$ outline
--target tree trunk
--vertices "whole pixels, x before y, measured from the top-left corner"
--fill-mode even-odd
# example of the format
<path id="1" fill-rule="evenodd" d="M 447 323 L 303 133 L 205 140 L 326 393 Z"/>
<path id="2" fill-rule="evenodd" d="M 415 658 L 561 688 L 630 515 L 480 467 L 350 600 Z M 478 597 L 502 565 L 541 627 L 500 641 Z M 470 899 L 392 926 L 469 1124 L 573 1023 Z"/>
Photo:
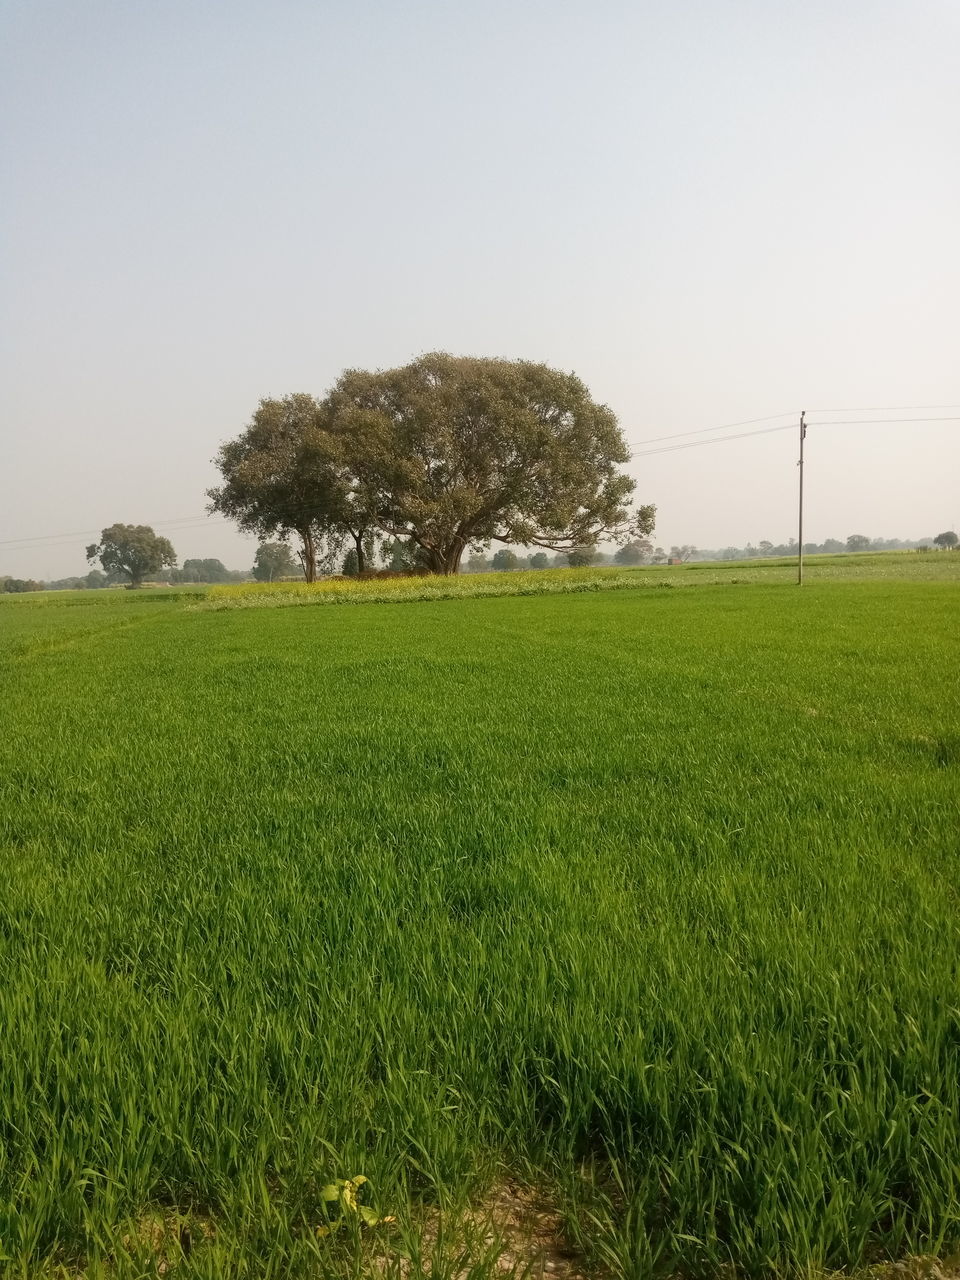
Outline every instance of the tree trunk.
<path id="1" fill-rule="evenodd" d="M 312 531 L 309 527 L 299 531 L 303 544 L 303 550 L 300 556 L 305 579 L 309 583 L 314 583 L 316 579 L 316 550 Z"/>
<path id="2" fill-rule="evenodd" d="M 457 538 L 451 543 L 430 553 L 431 571 L 447 576 L 458 574 L 462 557 L 466 544 L 463 539 Z"/>
<path id="3" fill-rule="evenodd" d="M 351 533 L 355 543 L 357 559 L 357 569 L 358 575 L 364 574 L 365 566 L 365 557 L 363 545 L 363 537 L 364 531 L 362 530 L 357 533 Z"/>

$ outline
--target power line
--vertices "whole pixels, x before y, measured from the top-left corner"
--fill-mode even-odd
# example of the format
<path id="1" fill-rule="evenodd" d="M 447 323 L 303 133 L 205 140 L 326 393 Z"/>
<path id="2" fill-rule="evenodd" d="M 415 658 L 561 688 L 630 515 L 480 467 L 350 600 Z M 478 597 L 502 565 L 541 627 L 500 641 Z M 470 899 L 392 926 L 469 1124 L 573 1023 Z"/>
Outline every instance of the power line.
<path id="1" fill-rule="evenodd" d="M 634 445 L 654 444 L 683 438 L 694 435 L 703 435 L 742 426 L 748 426 L 760 422 L 771 422 L 784 417 L 796 417 L 799 411 L 793 410 L 780 413 L 721 425 L 716 427 L 697 429 L 629 442 Z M 859 408 L 830 409 L 826 408 L 805 411 L 809 413 L 838 413 L 901 412 L 917 410 L 960 409 L 960 404 L 944 405 L 874 406 Z M 816 425 L 853 425 L 857 423 L 885 422 L 908 423 L 930 421 L 950 421 L 959 419 L 951 417 L 942 418 L 869 420 L 863 419 L 846 419 L 835 422 L 823 422 Z"/>
<path id="2" fill-rule="evenodd" d="M 657 449 L 644 450 L 633 454 L 633 458 L 643 457 L 718 444 L 755 436 L 794 429 L 794 423 L 764 428 L 754 431 L 740 433 L 715 439 L 694 441 L 662 447 Z"/>
<path id="3" fill-rule="evenodd" d="M 820 408 L 807 411 L 815 413 L 821 412 L 828 413 L 901 412 L 923 410 L 960 409 L 960 404 L 922 405 L 872 406 L 860 408 Z"/>
<path id="4" fill-rule="evenodd" d="M 720 444 L 766 434 L 792 430 L 795 424 L 788 423 L 735 434 L 714 439 L 688 440 L 678 444 L 665 444 L 662 448 L 642 449 L 632 454 L 631 459 Z M 76 538 L 99 534 L 103 529 L 88 528 L 84 530 L 48 535 L 40 535 L 0 541 L 0 546 L 15 550 L 29 550 L 40 551 L 66 544 Z M 165 528 L 172 533 L 188 533 L 215 525 L 234 523 L 233 518 L 216 516 L 211 513 L 172 518 L 153 522 L 150 527 Z M 806 422 L 806 428 L 842 425 L 906 424 L 960 421 L 960 414 L 940 417 L 864 419 L 829 419 L 818 422 Z M 691 435 L 704 435 L 758 422 L 768 422 L 779 417 L 796 416 L 788 412 L 710 428 L 699 429 L 633 442 L 642 445 L 683 439 Z M 960 408 L 959 405 L 925 406 L 893 406 L 846 410 L 819 409 L 809 412 L 872 412 L 917 409 Z"/>
<path id="5" fill-rule="evenodd" d="M 30 544 L 30 549 L 43 550 L 42 542 L 54 545 L 58 542 L 102 533 L 103 526 L 97 529 L 91 528 L 80 531 L 47 535 L 39 535 L 4 541 L 0 541 L 0 546 L 16 547 L 22 544 Z M 192 529 L 205 527 L 211 518 L 200 515 L 151 522 L 149 527 L 154 528 L 164 527 L 173 532 L 188 532 Z M 217 518 L 214 523 L 226 523 L 228 518 Z"/>
<path id="6" fill-rule="evenodd" d="M 754 436 L 793 429 L 793 423 L 782 426 L 774 426 L 708 440 L 689 441 L 685 443 L 670 445 L 655 449 L 643 450 L 632 454 L 632 458 L 639 458 L 688 449 L 724 443 Z M 930 418 L 904 418 L 827 420 L 818 422 L 806 422 L 807 427 L 815 427 L 843 425 L 901 424 L 935 422 L 960 421 L 960 415 Z"/>
<path id="7" fill-rule="evenodd" d="M 752 425 L 759 422 L 773 421 L 779 418 L 790 416 L 795 417 L 797 411 L 787 411 L 787 412 L 726 424 L 715 427 L 692 430 L 654 438 L 646 438 L 632 443 L 639 445 L 649 444 L 681 438 L 686 436 L 703 434 L 730 429 L 740 426 Z M 834 412 L 832 409 L 827 412 Z"/>
<path id="8" fill-rule="evenodd" d="M 934 422 L 960 421 L 960 416 L 948 416 L 944 417 L 924 418 L 901 418 L 829 420 L 808 424 L 814 426 L 849 425 L 865 425 L 886 423 L 891 424 L 900 424 Z"/>

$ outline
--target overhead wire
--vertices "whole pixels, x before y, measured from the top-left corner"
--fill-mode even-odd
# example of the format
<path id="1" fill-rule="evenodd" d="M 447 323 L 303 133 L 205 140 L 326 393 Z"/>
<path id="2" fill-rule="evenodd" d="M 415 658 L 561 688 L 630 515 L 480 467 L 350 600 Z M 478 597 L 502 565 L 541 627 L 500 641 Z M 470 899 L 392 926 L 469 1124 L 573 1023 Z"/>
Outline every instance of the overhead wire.
<path id="1" fill-rule="evenodd" d="M 784 425 L 774 426 L 714 439 L 694 441 L 666 446 L 657 449 L 643 450 L 632 454 L 633 458 L 649 456 L 705 446 L 720 444 L 759 435 L 796 429 L 796 424 L 791 423 Z"/>
<path id="2" fill-rule="evenodd" d="M 937 405 L 908 405 L 886 406 L 871 406 L 859 408 L 818 408 L 807 410 L 812 413 L 854 413 L 877 412 L 900 412 L 924 410 L 960 409 L 960 404 L 941 404 Z"/>
<path id="3" fill-rule="evenodd" d="M 828 420 L 817 422 L 807 422 L 807 426 L 857 425 L 886 424 L 901 424 L 935 422 L 960 421 L 960 415 L 929 418 L 893 418 L 871 419 L 846 419 Z"/>
<path id="4" fill-rule="evenodd" d="M 671 444 L 655 449 L 640 450 L 633 453 L 632 458 L 647 457 L 660 454 L 724 443 L 754 436 L 795 429 L 797 424 L 792 423 L 784 425 L 768 427 L 749 432 L 743 432 L 708 440 L 698 440 L 677 444 Z M 908 424 L 934 422 L 960 421 L 960 415 L 928 418 L 832 419 L 817 421 L 807 421 L 805 425 L 809 428 L 844 425 Z M 666 440 L 676 439 L 680 436 L 694 433 L 678 433 L 677 437 L 662 437 Z"/>
<path id="5" fill-rule="evenodd" d="M 635 441 L 633 445 L 662 444 L 659 448 L 639 449 L 631 454 L 631 459 L 646 457 L 731 442 L 751 437 L 797 429 L 795 423 L 767 426 L 758 429 L 710 439 L 690 440 L 685 438 L 694 435 L 705 435 L 759 422 L 770 422 L 782 417 L 799 416 L 798 411 L 787 411 L 782 413 L 731 423 Z M 0 546 L 12 550 L 42 550 L 64 545 L 74 538 L 99 535 L 100 529 L 89 528 L 84 530 L 56 534 L 40 535 L 0 541 Z M 831 419 L 805 422 L 807 427 L 850 425 L 901 425 L 919 423 L 960 421 L 960 414 L 934 417 L 865 419 L 861 418 Z M 149 527 L 166 529 L 172 533 L 187 533 L 214 525 L 233 523 L 230 517 L 199 513 L 194 515 L 154 521 Z M 885 412 L 948 408 L 960 409 L 960 405 L 930 405 L 926 406 L 877 406 L 860 409 L 820 409 L 807 411 L 813 413 L 845 412 L 850 413 Z M 677 439 L 683 443 L 669 443 Z"/>
<path id="6" fill-rule="evenodd" d="M 98 534 L 102 531 L 102 525 L 100 529 L 92 528 L 76 531 L 45 535 L 36 535 L 29 537 L 0 541 L 0 546 L 8 546 L 24 542 L 32 543 L 79 537 Z M 152 522 L 149 527 L 154 528 L 172 528 L 176 526 L 189 526 L 197 524 L 205 519 L 201 514 L 191 516 L 169 519 Z"/>
<path id="7" fill-rule="evenodd" d="M 630 442 L 633 447 L 672 441 L 695 435 L 703 435 L 762 422 L 773 422 L 782 417 L 799 417 L 799 409 L 706 428 L 689 430 L 656 437 L 648 437 Z M 942 409 L 960 409 L 960 404 L 939 405 L 873 406 L 858 408 L 826 408 L 808 409 L 806 413 L 834 413 L 857 414 L 872 412 L 899 412 Z M 841 421 L 806 425 L 843 425 L 886 421 L 900 423 L 930 421 L 948 421 L 957 419 L 948 417 L 932 419 L 889 419 L 867 420 L 859 418 L 845 419 Z"/>
<path id="8" fill-rule="evenodd" d="M 789 416 L 798 417 L 799 411 L 792 410 L 781 413 L 725 424 L 715 427 L 705 428 L 676 433 L 659 437 L 647 438 L 633 442 L 637 445 L 651 444 L 680 438 L 692 435 L 705 434 L 754 424 L 760 422 L 766 422 Z"/>

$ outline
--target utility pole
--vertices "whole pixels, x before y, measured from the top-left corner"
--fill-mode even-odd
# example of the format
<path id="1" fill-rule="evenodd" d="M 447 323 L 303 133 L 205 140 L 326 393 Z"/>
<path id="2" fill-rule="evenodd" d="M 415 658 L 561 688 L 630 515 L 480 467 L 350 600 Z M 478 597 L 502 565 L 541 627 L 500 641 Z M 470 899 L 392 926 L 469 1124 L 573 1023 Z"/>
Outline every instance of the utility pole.
<path id="1" fill-rule="evenodd" d="M 797 586 L 802 585 L 803 581 L 803 508 L 804 486 L 804 443 L 806 434 L 805 411 L 801 412 L 799 425 L 800 433 L 799 480 L 799 518 L 798 541 L 798 569 Z"/>

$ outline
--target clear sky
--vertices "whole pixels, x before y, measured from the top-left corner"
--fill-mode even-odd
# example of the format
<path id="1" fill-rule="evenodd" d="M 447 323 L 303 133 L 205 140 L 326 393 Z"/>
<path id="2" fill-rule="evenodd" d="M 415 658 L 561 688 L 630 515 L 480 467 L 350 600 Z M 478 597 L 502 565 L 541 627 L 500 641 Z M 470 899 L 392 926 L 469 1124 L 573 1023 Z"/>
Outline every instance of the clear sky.
<path id="1" fill-rule="evenodd" d="M 576 371 L 617 414 L 630 442 L 807 408 L 811 419 L 960 416 L 960 409 L 853 415 L 833 410 L 960 403 L 960 9 L 954 0 L 403 0 L 163 0 L 4 0 L 0 8 L 0 126 L 5 178 L 0 231 L 0 573 L 51 578 L 84 571 L 83 545 L 106 523 L 154 523 L 183 557 L 218 556 L 231 568 L 250 565 L 254 546 L 225 523 L 202 520 L 216 447 L 242 430 L 260 398 L 301 390 L 322 394 L 345 366 L 390 367 L 427 350 L 531 358 Z M 807 536 L 925 536 L 960 525 L 960 421 L 813 427 L 808 437 Z M 657 542 L 710 546 L 785 539 L 795 532 L 796 434 L 786 430 L 726 444 L 634 458 L 639 498 L 659 505 Z M 16 548 L 11 539 L 72 535 Z"/>

